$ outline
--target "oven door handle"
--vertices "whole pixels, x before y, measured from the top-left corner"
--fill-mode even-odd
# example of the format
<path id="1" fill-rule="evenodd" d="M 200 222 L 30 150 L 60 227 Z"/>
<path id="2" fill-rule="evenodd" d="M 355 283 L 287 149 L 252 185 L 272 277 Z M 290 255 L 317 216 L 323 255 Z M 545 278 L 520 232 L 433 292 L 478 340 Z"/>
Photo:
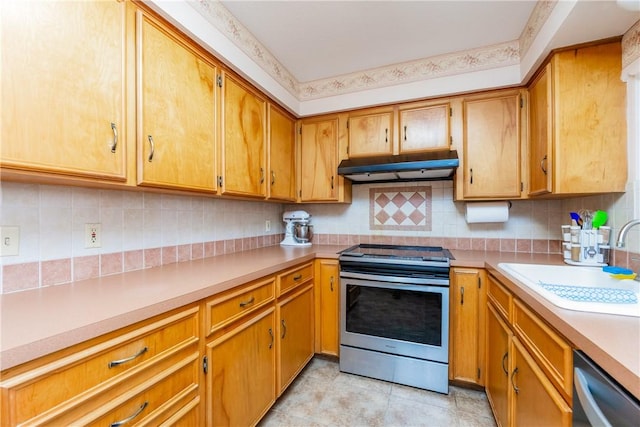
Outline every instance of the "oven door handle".
<path id="1" fill-rule="evenodd" d="M 421 285 L 425 285 L 449 287 L 449 279 L 435 278 L 419 278 L 413 277 L 391 276 L 383 276 L 372 274 L 351 272 L 347 271 L 343 271 L 339 274 L 341 279 L 356 279 L 377 282 L 386 283 L 386 287 L 392 287 L 396 284 Z"/>

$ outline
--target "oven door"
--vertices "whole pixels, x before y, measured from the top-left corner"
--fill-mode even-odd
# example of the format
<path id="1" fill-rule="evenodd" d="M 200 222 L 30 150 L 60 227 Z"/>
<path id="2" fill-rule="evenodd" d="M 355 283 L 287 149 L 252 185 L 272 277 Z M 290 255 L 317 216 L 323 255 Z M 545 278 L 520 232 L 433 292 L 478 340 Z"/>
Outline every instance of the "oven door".
<path id="1" fill-rule="evenodd" d="M 449 288 L 445 286 L 403 283 L 397 276 L 393 282 L 385 281 L 385 277 L 371 276 L 365 279 L 361 273 L 358 278 L 350 278 L 348 273 L 342 273 L 341 278 L 341 345 L 434 361 L 448 364 L 449 306 Z"/>

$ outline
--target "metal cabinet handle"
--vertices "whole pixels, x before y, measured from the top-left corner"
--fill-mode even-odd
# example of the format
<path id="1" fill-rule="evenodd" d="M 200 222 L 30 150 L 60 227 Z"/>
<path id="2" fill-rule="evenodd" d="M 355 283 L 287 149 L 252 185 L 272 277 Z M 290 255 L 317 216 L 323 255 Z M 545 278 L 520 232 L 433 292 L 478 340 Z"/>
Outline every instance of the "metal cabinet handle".
<path id="1" fill-rule="evenodd" d="M 264 183 L 265 177 L 264 172 L 264 168 L 261 167 L 260 170 L 260 182 L 261 184 Z"/>
<path id="2" fill-rule="evenodd" d="M 251 296 L 251 298 L 249 300 L 241 302 L 239 304 L 240 307 L 243 308 L 253 303 L 255 300 L 254 296 Z"/>
<path id="3" fill-rule="evenodd" d="M 142 355 L 148 351 L 148 347 L 146 346 L 133 355 L 129 357 L 117 360 L 111 361 L 108 364 L 108 368 L 111 369 L 111 368 L 125 363 L 133 360 Z"/>
<path id="4" fill-rule="evenodd" d="M 115 124 L 116 123 L 111 122 L 111 127 L 113 134 L 113 141 L 111 147 L 111 151 L 112 153 L 116 153 L 116 149 L 118 142 L 118 135 L 117 128 Z"/>
<path id="5" fill-rule="evenodd" d="M 334 187 L 334 176 L 331 176 L 331 188 L 333 191 Z"/>
<path id="6" fill-rule="evenodd" d="M 470 168 L 470 184 L 473 184 L 473 170 L 474 169 Z"/>
<path id="7" fill-rule="evenodd" d="M 152 135 L 148 135 L 148 140 L 150 144 L 150 153 L 148 157 L 148 161 L 151 162 L 152 162 L 155 150 L 155 147 Z"/>
<path id="8" fill-rule="evenodd" d="M 271 185 L 274 185 L 275 183 L 275 173 L 272 169 L 271 174 Z"/>
<path id="9" fill-rule="evenodd" d="M 148 401 L 145 401 L 132 415 L 122 420 L 114 422 L 110 424 L 110 427 L 119 427 L 127 423 L 137 417 L 148 405 Z"/>
<path id="10" fill-rule="evenodd" d="M 269 328 L 268 330 L 269 336 L 270 334 L 271 340 L 269 345 L 269 349 L 271 349 L 273 347 L 274 341 L 274 336 L 272 328 Z"/>
<path id="11" fill-rule="evenodd" d="M 508 351 L 507 353 L 506 351 L 502 358 L 502 362 L 501 363 L 503 371 L 506 374 L 504 375 L 508 375 L 508 371 L 505 367 L 505 361 L 508 355 Z"/>
<path id="12" fill-rule="evenodd" d="M 546 176 L 547 174 L 547 169 L 545 168 L 545 164 L 547 160 L 547 155 L 545 155 L 541 161 L 540 164 L 541 169 Z"/>
<path id="13" fill-rule="evenodd" d="M 331 292 L 333 292 L 334 276 L 331 276 L 330 279 L 330 288 Z"/>
<path id="14" fill-rule="evenodd" d="M 519 388 L 516 386 L 514 382 L 514 378 L 518 371 L 518 369 L 517 367 L 513 370 L 510 380 L 514 391 L 517 395 L 519 392 Z"/>
<path id="15" fill-rule="evenodd" d="M 388 143 L 388 128 L 385 128 L 385 143 Z"/>
<path id="16" fill-rule="evenodd" d="M 284 319 L 282 319 L 281 322 L 282 327 L 282 331 L 281 338 L 284 339 L 286 334 L 286 324 Z"/>
<path id="17" fill-rule="evenodd" d="M 460 304 L 463 305 L 464 303 L 464 287 L 461 287 L 460 294 L 461 292 L 461 299 Z"/>
<path id="18" fill-rule="evenodd" d="M 293 277 L 294 282 L 295 281 L 297 281 L 301 279 L 302 278 L 302 274 L 300 274 Z"/>
<path id="19" fill-rule="evenodd" d="M 404 129 L 404 139 L 406 142 L 407 138 L 407 127 L 405 124 Z"/>

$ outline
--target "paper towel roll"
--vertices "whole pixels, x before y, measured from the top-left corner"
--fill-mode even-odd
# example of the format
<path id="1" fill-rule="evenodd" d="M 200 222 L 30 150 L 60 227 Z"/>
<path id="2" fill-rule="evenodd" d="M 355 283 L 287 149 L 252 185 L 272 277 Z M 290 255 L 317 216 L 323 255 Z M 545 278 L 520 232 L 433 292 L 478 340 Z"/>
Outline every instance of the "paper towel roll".
<path id="1" fill-rule="evenodd" d="M 498 202 L 481 202 L 467 203 L 465 217 L 467 223 L 482 223 L 505 222 L 509 219 L 509 201 L 500 201 Z"/>

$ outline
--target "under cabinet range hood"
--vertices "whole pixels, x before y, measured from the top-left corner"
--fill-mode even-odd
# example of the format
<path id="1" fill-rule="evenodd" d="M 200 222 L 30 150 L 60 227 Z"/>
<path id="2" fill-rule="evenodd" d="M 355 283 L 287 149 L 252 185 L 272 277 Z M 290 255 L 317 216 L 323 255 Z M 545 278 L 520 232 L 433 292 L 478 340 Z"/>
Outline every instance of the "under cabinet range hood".
<path id="1" fill-rule="evenodd" d="M 456 150 L 446 150 L 421 153 L 348 159 L 341 162 L 338 167 L 338 174 L 350 179 L 353 184 L 379 182 L 404 181 L 417 181 L 452 180 L 456 169 L 460 165 Z"/>

